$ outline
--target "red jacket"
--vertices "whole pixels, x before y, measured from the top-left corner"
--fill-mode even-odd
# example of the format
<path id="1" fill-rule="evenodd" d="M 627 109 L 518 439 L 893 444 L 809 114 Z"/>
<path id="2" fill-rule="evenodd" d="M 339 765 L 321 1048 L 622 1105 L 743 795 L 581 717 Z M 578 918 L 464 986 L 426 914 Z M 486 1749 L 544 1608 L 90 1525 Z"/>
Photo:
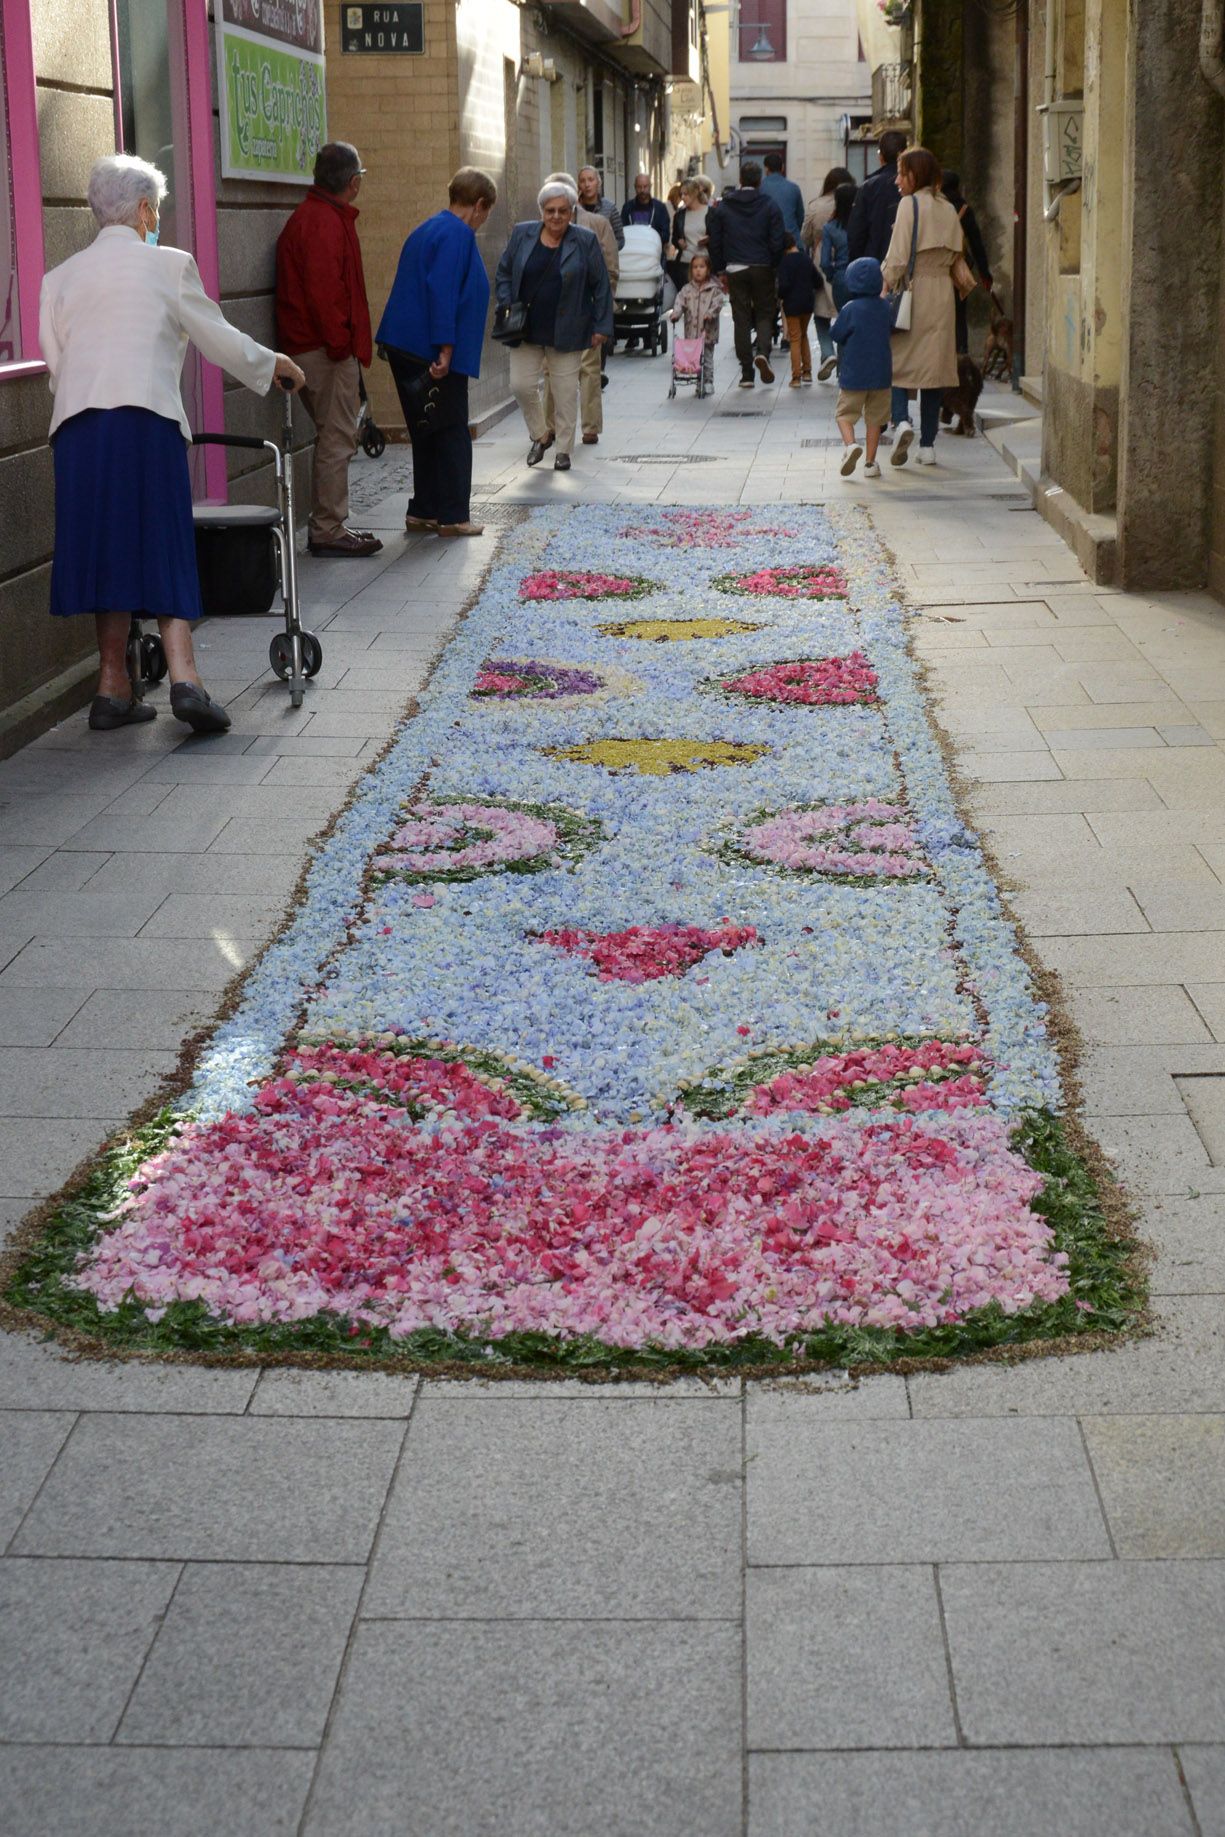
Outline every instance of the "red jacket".
<path id="1" fill-rule="evenodd" d="M 358 210 L 313 187 L 295 210 L 278 237 L 276 256 L 277 281 L 276 294 L 278 341 L 283 352 L 293 355 L 322 347 L 333 362 L 355 355 L 364 367 L 372 362 L 371 325 L 356 225 Z"/>

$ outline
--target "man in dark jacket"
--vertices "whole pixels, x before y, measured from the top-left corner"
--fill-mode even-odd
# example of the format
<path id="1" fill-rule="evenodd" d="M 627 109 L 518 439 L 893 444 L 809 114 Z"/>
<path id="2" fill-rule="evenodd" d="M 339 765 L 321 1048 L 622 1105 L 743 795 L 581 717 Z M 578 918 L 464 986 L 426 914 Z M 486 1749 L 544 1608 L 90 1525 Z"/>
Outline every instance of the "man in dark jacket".
<path id="1" fill-rule="evenodd" d="M 316 426 L 308 547 L 313 555 L 361 557 L 377 553 L 383 545 L 372 533 L 348 529 L 348 467 L 357 445 L 360 367 L 372 361 L 372 335 L 354 206 L 364 170 L 355 146 L 339 141 L 323 145 L 316 156 L 313 187 L 285 224 L 276 247 L 276 316 L 280 346 L 295 358 L 307 377 L 301 396 Z"/>
<path id="2" fill-rule="evenodd" d="M 640 172 L 634 180 L 634 194 L 622 206 L 620 214 L 623 226 L 642 225 L 655 229 L 665 250 L 670 238 L 671 218 L 667 205 L 652 196 L 650 176 Z"/>
<path id="3" fill-rule="evenodd" d="M 741 166 L 741 188 L 728 192 L 707 217 L 708 247 L 714 272 L 727 287 L 733 315 L 735 351 L 741 367 L 740 387 L 754 386 L 753 363 L 764 382 L 772 384 L 775 375 L 768 361 L 778 307 L 775 272 L 786 246 L 786 233 L 779 206 L 761 192 L 762 167 L 754 161 Z"/>
<path id="4" fill-rule="evenodd" d="M 859 187 L 848 226 L 848 257 L 851 261 L 867 256 L 882 262 L 888 249 L 900 200 L 897 184 L 897 159 L 907 144 L 907 136 L 899 130 L 886 130 L 878 141 L 880 167 Z"/>

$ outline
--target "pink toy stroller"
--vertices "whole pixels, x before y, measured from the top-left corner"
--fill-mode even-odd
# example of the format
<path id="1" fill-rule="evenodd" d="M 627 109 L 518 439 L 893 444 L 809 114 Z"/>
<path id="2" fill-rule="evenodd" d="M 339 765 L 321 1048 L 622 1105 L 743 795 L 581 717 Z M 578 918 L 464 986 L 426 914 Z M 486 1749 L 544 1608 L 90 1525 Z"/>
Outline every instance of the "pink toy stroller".
<path id="1" fill-rule="evenodd" d="M 678 383 L 695 386 L 695 393 L 699 399 L 707 393 L 703 378 L 703 362 L 705 343 L 704 337 L 689 338 L 673 336 L 672 371 L 669 399 L 676 397 Z"/>

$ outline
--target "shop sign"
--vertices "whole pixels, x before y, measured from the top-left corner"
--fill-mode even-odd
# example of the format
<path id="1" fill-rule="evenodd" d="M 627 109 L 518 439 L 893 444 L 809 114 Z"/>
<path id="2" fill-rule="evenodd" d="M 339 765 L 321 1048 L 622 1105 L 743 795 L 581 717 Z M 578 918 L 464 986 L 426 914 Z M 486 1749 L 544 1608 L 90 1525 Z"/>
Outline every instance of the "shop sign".
<path id="1" fill-rule="evenodd" d="M 322 11 L 317 0 L 217 0 L 216 25 L 222 173 L 226 177 L 301 184 L 310 182 L 316 153 L 327 137 Z"/>
<path id="2" fill-rule="evenodd" d="M 424 51 L 423 0 L 403 0 L 397 4 L 342 4 L 341 9 L 342 51 L 346 53 L 422 55 Z"/>

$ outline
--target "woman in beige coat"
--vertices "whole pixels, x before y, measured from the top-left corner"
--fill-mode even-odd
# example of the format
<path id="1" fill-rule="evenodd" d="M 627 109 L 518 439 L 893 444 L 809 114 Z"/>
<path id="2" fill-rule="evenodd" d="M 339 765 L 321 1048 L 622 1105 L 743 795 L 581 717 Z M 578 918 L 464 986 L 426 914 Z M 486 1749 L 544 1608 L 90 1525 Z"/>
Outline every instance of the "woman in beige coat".
<path id="1" fill-rule="evenodd" d="M 940 195 L 941 169 L 936 157 L 924 148 L 912 148 L 899 155 L 896 184 L 902 197 L 883 267 L 885 289 L 890 292 L 906 279 L 913 245 L 917 250 L 912 287 L 911 323 L 909 331 L 895 333 L 891 342 L 893 365 L 892 417 L 898 428 L 890 463 L 904 465 L 914 434 L 908 403 L 908 392 L 919 391 L 920 423 L 919 463 L 932 465 L 943 390 L 958 382 L 955 324 L 955 292 L 951 271 L 963 248 L 963 234 L 956 210 Z"/>

